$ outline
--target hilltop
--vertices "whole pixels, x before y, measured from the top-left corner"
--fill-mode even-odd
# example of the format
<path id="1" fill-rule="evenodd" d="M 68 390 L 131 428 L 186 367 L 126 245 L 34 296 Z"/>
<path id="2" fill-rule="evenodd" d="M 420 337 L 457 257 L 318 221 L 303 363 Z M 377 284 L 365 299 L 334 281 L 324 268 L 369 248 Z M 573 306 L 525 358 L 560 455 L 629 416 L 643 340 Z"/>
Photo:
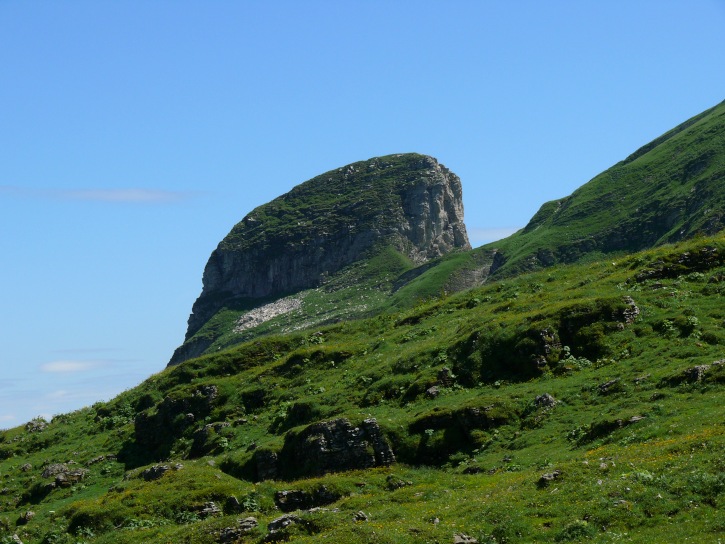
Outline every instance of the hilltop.
<path id="1" fill-rule="evenodd" d="M 235 226 L 212 253 L 204 270 L 202 292 L 193 307 L 184 344 L 173 354 L 171 365 L 236 341 L 234 330 L 243 331 L 238 320 L 243 312 L 263 307 L 251 324 L 263 323 L 274 317 L 301 308 L 306 297 L 299 292 L 328 284 L 335 285 L 334 277 L 356 263 L 366 271 L 352 273 L 351 284 L 372 283 L 377 291 L 390 289 L 387 279 L 457 249 L 470 249 L 463 219 L 462 187 L 458 177 L 432 157 L 415 154 L 397 154 L 354 163 L 325 173 L 297 186 L 289 192 L 254 210 Z M 303 307 L 295 316 L 298 322 L 305 311 Z M 292 297 L 275 305 L 269 304 L 285 297 Z M 343 317 L 352 317 L 353 311 L 347 311 Z M 317 317 L 315 324 L 325 319 Z"/>

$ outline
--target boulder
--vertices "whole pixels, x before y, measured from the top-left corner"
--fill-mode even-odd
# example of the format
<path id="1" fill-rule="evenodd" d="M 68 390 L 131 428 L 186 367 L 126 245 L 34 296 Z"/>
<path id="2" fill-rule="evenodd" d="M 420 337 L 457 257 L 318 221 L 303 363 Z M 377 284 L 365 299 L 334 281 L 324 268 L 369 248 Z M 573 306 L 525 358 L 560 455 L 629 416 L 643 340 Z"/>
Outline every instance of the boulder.
<path id="1" fill-rule="evenodd" d="M 538 408 L 547 407 L 551 407 L 555 406 L 558 402 L 554 397 L 547 393 L 537 396 L 534 401 L 534 405 Z"/>
<path id="2" fill-rule="evenodd" d="M 604 395 L 621 390 L 620 378 L 616 378 L 599 385 L 597 388 L 600 394 Z"/>
<path id="3" fill-rule="evenodd" d="M 438 386 L 432 386 L 426 390 L 426 394 L 429 398 L 433 399 L 440 395 L 440 390 Z"/>
<path id="4" fill-rule="evenodd" d="M 275 492 L 275 503 L 279 509 L 285 512 L 291 512 L 297 510 L 303 510 L 330 504 L 338 500 L 342 496 L 337 493 L 331 491 L 323 485 L 312 492 L 300 490 L 286 490 Z"/>
<path id="5" fill-rule="evenodd" d="M 253 459 L 254 465 L 256 469 L 256 476 L 258 481 L 260 481 L 277 478 L 279 474 L 278 467 L 278 453 L 264 449 L 259 449 L 254 452 Z"/>
<path id="6" fill-rule="evenodd" d="M 307 492 L 299 490 L 285 490 L 276 492 L 274 499 L 278 508 L 284 512 L 291 512 L 295 510 L 300 510 L 309 508 L 312 506 L 313 502 L 311 494 Z"/>
<path id="7" fill-rule="evenodd" d="M 368 515 L 366 514 L 362 511 L 357 511 L 353 516 L 353 520 L 357 522 L 368 521 Z"/>
<path id="8" fill-rule="evenodd" d="M 63 463 L 56 463 L 47 465 L 41 474 L 43 478 L 48 478 L 56 475 L 60 473 L 68 472 L 69 469 L 67 465 Z"/>
<path id="9" fill-rule="evenodd" d="M 220 507 L 214 502 L 210 501 L 203 504 L 199 510 L 199 515 L 201 518 L 205 518 L 213 516 L 221 515 L 222 511 Z"/>
<path id="10" fill-rule="evenodd" d="M 552 482 L 560 478 L 561 474 L 562 474 L 560 470 L 555 470 L 551 472 L 543 474 L 539 479 L 537 485 L 540 487 L 546 487 Z"/>
<path id="11" fill-rule="evenodd" d="M 296 477 L 321 475 L 326 473 L 390 465 L 396 460 L 391 448 L 375 419 L 367 419 L 358 426 L 354 426 L 345 418 L 311 424 L 298 433 L 287 433 L 280 457 L 284 458 L 285 477 Z"/>
<path id="12" fill-rule="evenodd" d="M 73 486 L 74 484 L 78 483 L 84 479 L 88 475 L 89 471 L 85 469 L 78 469 L 72 470 L 66 472 L 62 472 L 56 475 L 54 483 L 56 487 L 60 487 L 64 488 Z"/>
<path id="13" fill-rule="evenodd" d="M 35 516 L 35 512 L 28 510 L 30 511 L 23 512 L 20 516 L 17 522 L 18 525 L 25 525 L 31 521 Z"/>
<path id="14" fill-rule="evenodd" d="M 299 523 L 302 521 L 300 517 L 292 514 L 286 514 L 269 522 L 268 527 L 269 534 L 273 534 L 272 535 L 281 531 L 287 527 L 292 524 Z"/>
<path id="15" fill-rule="evenodd" d="M 171 467 L 168 465 L 155 465 L 141 472 L 141 476 L 144 480 L 149 481 L 158 479 L 162 477 Z"/>
<path id="16" fill-rule="evenodd" d="M 242 538 L 245 534 L 250 532 L 257 528 L 259 524 L 257 519 L 253 517 L 249 517 L 238 520 L 238 523 L 236 527 L 228 527 L 224 528 L 220 531 L 219 542 L 224 543 L 230 543 L 235 542 Z"/>
<path id="17" fill-rule="evenodd" d="M 48 425 L 48 422 L 41 418 L 36 418 L 25 424 L 25 430 L 31 433 L 43 431 Z"/>

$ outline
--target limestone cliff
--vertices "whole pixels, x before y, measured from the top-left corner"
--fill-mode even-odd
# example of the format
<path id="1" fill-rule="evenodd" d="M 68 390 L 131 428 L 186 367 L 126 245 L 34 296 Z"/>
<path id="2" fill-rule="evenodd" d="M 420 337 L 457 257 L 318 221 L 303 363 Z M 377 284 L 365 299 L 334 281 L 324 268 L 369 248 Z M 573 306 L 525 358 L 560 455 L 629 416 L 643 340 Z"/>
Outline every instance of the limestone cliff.
<path id="1" fill-rule="evenodd" d="M 204 271 L 202 292 L 193 307 L 184 344 L 174 353 L 170 365 L 202 353 L 211 342 L 192 338 L 230 299 L 257 299 L 265 301 L 319 285 L 325 278 L 363 257 L 377 244 L 391 245 L 417 264 L 439 257 L 457 248 L 470 249 L 463 219 L 462 190 L 459 178 L 434 158 L 417 154 L 398 154 L 357 162 L 315 177 L 268 203 L 255 209 L 236 225 L 212 253 Z"/>

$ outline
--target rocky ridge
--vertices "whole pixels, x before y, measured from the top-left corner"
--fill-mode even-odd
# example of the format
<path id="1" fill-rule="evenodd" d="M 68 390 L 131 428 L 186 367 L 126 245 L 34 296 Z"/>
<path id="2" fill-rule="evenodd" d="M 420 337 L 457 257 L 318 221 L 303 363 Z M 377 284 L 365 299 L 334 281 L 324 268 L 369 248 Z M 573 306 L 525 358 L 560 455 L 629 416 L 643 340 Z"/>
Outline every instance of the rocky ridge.
<path id="1" fill-rule="evenodd" d="M 315 177 L 268 203 L 255 209 L 236 225 L 212 253 L 204 269 L 202 293 L 193 306 L 184 343 L 172 356 L 171 365 L 202 354 L 212 342 L 207 338 L 193 337 L 229 300 L 245 300 L 253 308 L 305 289 L 316 287 L 343 268 L 367 256 L 376 248 L 390 245 L 416 265 L 459 249 L 470 249 L 463 218 L 462 188 L 459 177 L 432 157 L 418 154 L 396 154 L 354 163 Z"/>

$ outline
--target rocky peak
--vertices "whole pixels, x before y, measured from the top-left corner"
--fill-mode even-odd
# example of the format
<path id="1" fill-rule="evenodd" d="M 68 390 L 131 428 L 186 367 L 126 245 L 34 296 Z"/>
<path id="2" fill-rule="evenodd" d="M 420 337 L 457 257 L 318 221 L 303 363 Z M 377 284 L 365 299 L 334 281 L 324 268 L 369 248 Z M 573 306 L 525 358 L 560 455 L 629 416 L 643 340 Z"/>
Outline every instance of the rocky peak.
<path id="1" fill-rule="evenodd" d="M 325 173 L 295 187 L 289 192 L 254 210 L 235 226 L 212 253 L 204 269 L 202 293 L 195 303 L 188 322 L 187 341 L 231 298 L 271 299 L 316 286 L 327 276 L 364 257 L 377 244 L 390 244 L 417 264 L 441 256 L 457 248 L 470 249 L 463 218 L 461 179 L 432 157 L 416 154 L 396 154 L 354 163 Z M 169 364 L 174 364 L 202 353 L 198 347 L 191 351 L 181 346 Z"/>

